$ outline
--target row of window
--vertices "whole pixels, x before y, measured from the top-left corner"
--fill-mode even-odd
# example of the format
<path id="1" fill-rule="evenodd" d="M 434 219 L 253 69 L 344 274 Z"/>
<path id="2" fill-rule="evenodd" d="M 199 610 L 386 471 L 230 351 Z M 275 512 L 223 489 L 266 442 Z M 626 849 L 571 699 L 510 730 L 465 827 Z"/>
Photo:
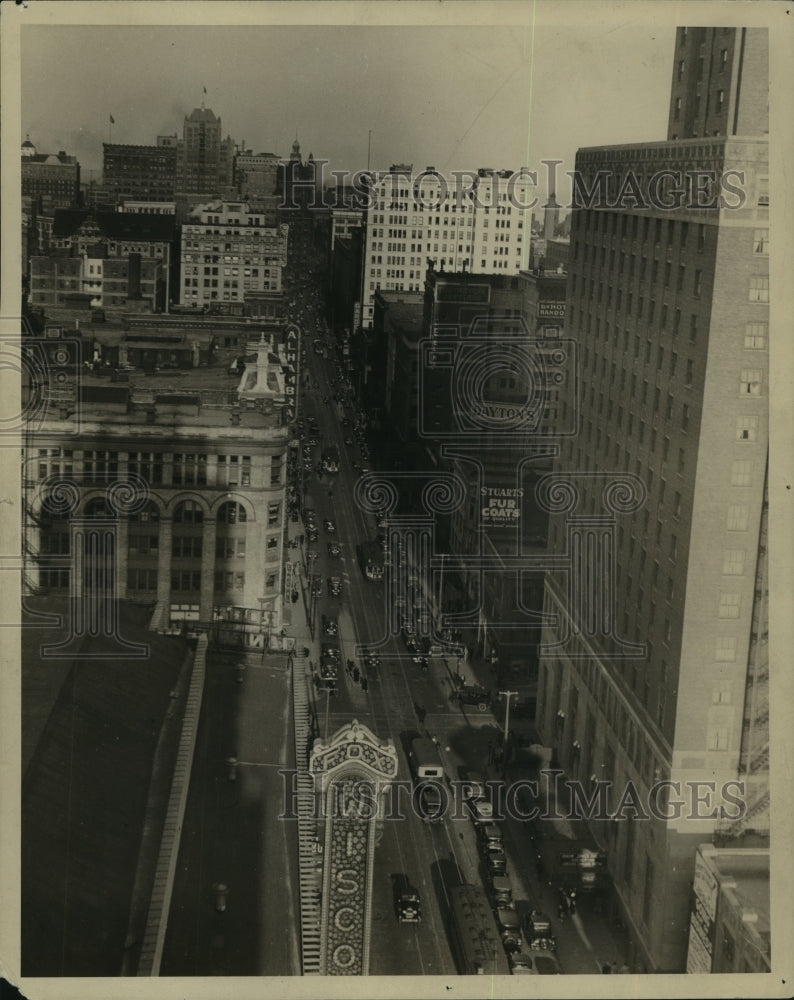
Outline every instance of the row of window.
<path id="1" fill-rule="evenodd" d="M 204 524 L 204 511 L 197 501 L 187 499 L 175 505 L 171 517 L 174 524 Z M 247 523 L 247 511 L 242 505 L 234 501 L 227 501 L 218 508 L 216 523 L 230 525 Z M 160 519 L 160 511 L 153 502 L 148 502 L 143 508 L 129 513 L 127 520 L 131 523 L 157 523 Z M 107 506 L 104 498 L 100 497 L 90 501 L 85 506 L 84 517 L 115 517 L 115 513 Z M 267 525 L 271 528 L 276 527 L 281 523 L 281 504 L 277 502 L 268 503 Z M 45 501 L 43 508 L 43 514 L 51 520 L 68 520 L 72 515 L 61 511 L 57 506 L 52 507 Z"/>
<path id="2" fill-rule="evenodd" d="M 213 475 L 212 457 L 205 453 L 130 453 L 127 458 L 127 469 L 153 485 L 164 485 L 170 464 L 170 485 L 251 486 L 252 457 L 245 455 L 216 455 Z M 84 476 L 110 477 L 118 474 L 123 464 L 123 457 L 120 464 L 118 452 L 90 450 L 80 451 L 56 448 L 39 448 L 37 452 L 37 470 L 40 480 L 52 474 L 70 475 L 82 459 Z M 270 486 L 282 485 L 282 457 L 277 455 L 270 459 Z"/>

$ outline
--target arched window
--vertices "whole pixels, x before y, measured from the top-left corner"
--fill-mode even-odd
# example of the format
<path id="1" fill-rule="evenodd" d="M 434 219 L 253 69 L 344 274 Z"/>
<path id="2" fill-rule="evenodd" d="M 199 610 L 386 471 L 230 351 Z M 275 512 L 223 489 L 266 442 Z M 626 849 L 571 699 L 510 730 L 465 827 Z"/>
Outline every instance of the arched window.
<path id="1" fill-rule="evenodd" d="M 203 510 L 197 502 L 192 500 L 185 500 L 178 504 L 174 511 L 173 520 L 176 523 L 191 523 L 196 524 L 203 523 Z"/>
<path id="2" fill-rule="evenodd" d="M 130 514 L 128 520 L 131 522 L 155 522 L 159 521 L 160 515 L 159 509 L 153 501 L 148 501 L 143 508 Z"/>
<path id="3" fill-rule="evenodd" d="M 115 518 L 117 515 L 114 509 L 111 508 L 104 497 L 96 497 L 86 503 L 84 510 L 84 516 L 88 518 L 96 517 L 99 518 Z"/>
<path id="4" fill-rule="evenodd" d="M 245 523 L 247 520 L 247 513 L 244 507 L 240 504 L 232 501 L 228 501 L 221 505 L 218 511 L 217 520 L 218 524 L 232 524 Z"/>

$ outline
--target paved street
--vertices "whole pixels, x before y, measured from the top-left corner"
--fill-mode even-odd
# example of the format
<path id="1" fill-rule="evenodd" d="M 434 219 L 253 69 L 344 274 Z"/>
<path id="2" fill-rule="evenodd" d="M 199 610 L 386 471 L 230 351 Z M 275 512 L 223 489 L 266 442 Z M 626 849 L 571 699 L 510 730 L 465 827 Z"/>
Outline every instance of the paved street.
<path id="1" fill-rule="evenodd" d="M 285 656 L 210 654 L 207 684 L 162 969 L 163 975 L 300 975 L 296 824 L 277 819 L 284 792 L 278 768 L 293 766 L 290 676 Z M 384 583 L 365 579 L 356 558 L 356 545 L 375 538 L 376 521 L 352 499 L 359 468 L 364 462 L 357 443 L 344 445 L 350 427 L 340 419 L 353 411 L 324 403 L 341 385 L 331 352 L 332 338 L 317 320 L 313 304 L 305 299 L 301 311 L 310 393 L 304 394 L 300 415 L 319 424 L 311 471 L 305 470 L 300 509 L 313 509 L 319 537 L 309 544 L 303 520 L 290 520 L 288 558 L 293 564 L 299 599 L 288 607 L 289 632 L 310 651 L 307 669 L 317 670 L 323 641 L 339 644 L 342 664 L 333 696 L 310 681 L 320 735 L 331 734 L 355 718 L 395 744 L 400 756 L 400 780 L 410 781 L 407 754 L 412 738 L 429 735 L 437 741 L 448 779 L 455 782 L 474 769 L 494 781 L 503 777 L 489 762 L 502 737 L 502 703 L 485 712 L 450 701 L 457 669 L 488 687 L 490 679 L 482 664 L 431 658 L 425 670 L 407 652 L 401 637 L 387 635 Z M 425 824 L 403 795 L 402 816 L 385 820 L 373 871 L 371 975 L 453 975 L 457 971 L 449 936 L 449 890 L 460 883 L 487 884 L 473 824 L 465 813 L 448 815 L 442 823 Z M 588 900 L 581 900 L 578 914 L 561 924 L 556 916 L 556 889 L 535 871 L 537 852 L 543 853 L 546 874 L 575 830 L 567 821 L 544 821 L 537 847 L 530 841 L 528 825 L 510 816 L 501 823 L 519 917 L 538 905 L 552 915 L 562 971 L 571 974 L 600 972 L 602 965 L 625 960 L 625 944 Z M 400 925 L 395 916 L 393 889 L 396 878 L 406 878 L 421 892 L 423 919 L 421 925 Z M 532 759 L 520 750 L 509 766 L 507 781 L 536 776 Z M 338 447 L 341 467 L 337 474 L 318 473 L 321 451 L 330 444 Z M 366 672 L 357 651 L 361 644 L 379 644 L 380 665 Z M 217 912 L 214 885 L 228 886 L 226 911 Z M 326 580 L 333 575 L 342 579 L 342 595 L 330 596 Z M 336 638 L 323 634 L 323 617 L 338 623 Z M 311 595 L 311 574 L 320 577 L 322 592 Z M 229 780 L 228 756 L 237 757 L 234 782 Z M 311 348 L 315 333 L 324 346 L 322 355 Z M 352 659 L 360 672 L 358 678 L 343 665 Z M 339 556 L 329 554 L 329 542 L 339 543 Z M 246 663 L 241 683 L 236 668 Z"/>
<path id="2" fill-rule="evenodd" d="M 356 544 L 375 537 L 374 517 L 364 514 L 352 499 L 360 459 L 356 445 L 344 446 L 345 431 L 334 408 L 322 404 L 323 395 L 334 393 L 334 360 L 307 350 L 307 355 L 311 384 L 319 387 L 306 398 L 303 414 L 316 417 L 321 431 L 316 456 L 329 443 L 338 445 L 341 457 L 339 475 L 311 475 L 301 506 L 314 510 L 319 539 L 299 552 L 303 560 L 323 581 L 332 573 L 343 577 L 343 598 L 320 597 L 305 601 L 315 625 L 311 659 L 317 664 L 323 637 L 321 625 L 324 616 L 338 620 L 342 662 L 355 658 L 356 644 L 380 643 L 381 665 L 367 672 L 367 690 L 342 668 L 333 697 L 317 691 L 317 717 L 321 734 L 332 733 L 355 717 L 370 727 L 379 737 L 391 739 L 401 753 L 401 779 L 410 779 L 406 751 L 412 737 L 429 734 L 438 741 L 448 777 L 456 781 L 473 768 L 493 779 L 502 777 L 489 763 L 490 747 L 501 742 L 502 705 L 497 702 L 493 711 L 480 712 L 473 705 L 462 709 L 449 701 L 458 662 L 431 658 L 427 671 L 413 661 L 399 637 L 386 637 L 384 584 L 365 580 L 356 560 Z M 474 826 L 467 817 L 449 817 L 441 824 L 425 825 L 409 807 L 405 819 L 387 821 L 377 852 L 374 875 L 371 973 L 375 975 L 455 973 L 456 969 L 447 933 L 449 888 L 461 882 L 483 883 L 487 878 L 477 847 Z M 599 973 L 603 964 L 624 962 L 625 945 L 586 900 L 575 916 L 562 924 L 556 919 L 556 894 L 535 871 L 536 854 L 525 823 L 507 818 L 503 824 L 509 866 L 520 916 L 539 904 L 552 913 L 559 945 L 558 959 L 565 974 Z M 422 894 L 423 925 L 400 926 L 395 917 L 391 887 L 394 874 L 405 875 Z M 544 836 L 539 846 L 551 871 L 557 853 L 576 832 L 569 823 L 548 821 L 541 825 Z M 537 776 L 527 755 L 516 757 L 507 779 Z M 470 680 L 488 684 L 490 679 L 475 664 L 460 665 Z M 341 557 L 329 557 L 328 541 L 340 543 Z M 329 535 L 322 525 L 329 518 L 336 530 Z M 292 534 L 303 533 L 303 525 L 293 525 Z"/>

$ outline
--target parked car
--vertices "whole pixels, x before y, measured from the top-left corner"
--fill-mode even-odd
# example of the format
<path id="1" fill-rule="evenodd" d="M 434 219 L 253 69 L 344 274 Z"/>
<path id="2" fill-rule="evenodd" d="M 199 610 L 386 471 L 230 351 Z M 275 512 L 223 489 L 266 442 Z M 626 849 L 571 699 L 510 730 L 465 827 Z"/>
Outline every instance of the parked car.
<path id="1" fill-rule="evenodd" d="M 486 789 L 485 780 L 480 772 L 469 771 L 465 780 L 464 792 L 465 798 L 484 798 L 486 794 Z M 501 832 L 499 835 L 501 840 Z"/>
<path id="2" fill-rule="evenodd" d="M 515 902 L 513 896 L 512 881 L 508 875 L 494 875 L 490 882 L 491 894 L 495 908 L 515 909 Z"/>
<path id="3" fill-rule="evenodd" d="M 311 593 L 315 596 L 319 596 L 323 593 L 322 578 L 318 575 L 312 575 L 311 580 Z"/>
<path id="4" fill-rule="evenodd" d="M 498 848 L 503 849 L 503 837 L 501 829 L 496 823 L 490 822 L 478 826 L 477 830 L 480 844 L 482 849 L 494 849 Z M 481 801 L 485 798 L 482 796 L 479 797 Z"/>
<path id="5" fill-rule="evenodd" d="M 505 852 L 501 848 L 495 849 L 491 848 L 484 852 L 484 858 L 489 875 L 492 877 L 496 875 L 507 875 L 507 860 Z"/>
<path id="6" fill-rule="evenodd" d="M 476 705 L 479 711 L 487 711 L 491 703 L 491 694 L 489 690 L 479 686 L 473 685 L 462 685 L 454 693 L 454 698 L 462 705 Z"/>
<path id="7" fill-rule="evenodd" d="M 516 975 L 528 974 L 537 975 L 538 971 L 535 967 L 531 956 L 522 950 L 509 952 L 508 958 L 511 974 Z"/>
<path id="8" fill-rule="evenodd" d="M 536 952 L 532 954 L 537 972 L 542 975 L 555 974 L 561 974 L 562 972 L 559 962 L 554 953 L 548 951 L 544 952 Z"/>
<path id="9" fill-rule="evenodd" d="M 487 798 L 481 797 L 479 798 L 470 798 L 466 800 L 466 805 L 470 812 L 470 817 L 475 824 L 490 824 L 493 820 L 493 805 Z"/>
<path id="10" fill-rule="evenodd" d="M 498 928 L 504 947 L 507 952 L 516 952 L 520 950 L 522 946 L 522 941 L 520 921 L 514 910 L 502 908 L 498 908 L 494 911 Z"/>

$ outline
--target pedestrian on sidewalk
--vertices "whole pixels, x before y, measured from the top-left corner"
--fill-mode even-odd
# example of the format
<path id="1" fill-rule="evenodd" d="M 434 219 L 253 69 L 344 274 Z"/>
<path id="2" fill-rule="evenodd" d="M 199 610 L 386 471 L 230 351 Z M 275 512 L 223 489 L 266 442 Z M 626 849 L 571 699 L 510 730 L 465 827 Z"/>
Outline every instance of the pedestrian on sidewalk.
<path id="1" fill-rule="evenodd" d="M 619 974 L 630 974 L 630 968 L 628 963 L 624 962 L 618 970 Z"/>
<path id="2" fill-rule="evenodd" d="M 361 682 L 361 687 L 363 692 L 366 693 L 368 689 L 368 682 L 366 677 L 362 675 Z"/>

